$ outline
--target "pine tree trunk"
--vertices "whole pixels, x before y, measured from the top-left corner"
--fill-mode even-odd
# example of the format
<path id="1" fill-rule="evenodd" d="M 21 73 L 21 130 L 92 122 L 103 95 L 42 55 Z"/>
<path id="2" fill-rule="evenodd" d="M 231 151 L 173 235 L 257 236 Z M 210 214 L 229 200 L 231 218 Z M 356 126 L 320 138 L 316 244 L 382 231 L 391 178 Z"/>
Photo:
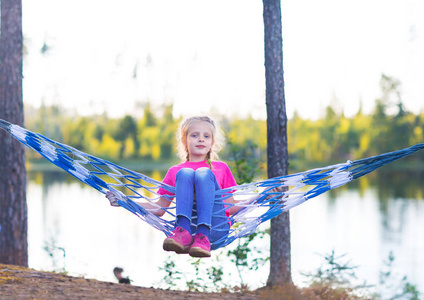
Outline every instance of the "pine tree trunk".
<path id="1" fill-rule="evenodd" d="M 266 88 L 267 126 L 267 135 L 268 175 L 269 178 L 278 176 L 287 175 L 288 170 L 287 133 L 287 120 L 285 104 L 283 68 L 282 31 L 280 0 L 263 0 L 263 11 L 265 38 L 265 54 Z M 292 282 L 291 276 L 290 233 L 289 213 L 286 212 L 271 220 L 271 239 L 270 272 L 267 284 L 269 286 L 281 285 Z"/>
<path id="2" fill-rule="evenodd" d="M 0 224 L 1 228 L 0 235 L 0 263 L 28 266 L 27 233 L 26 179 L 24 146 L 12 138 L 9 134 L 0 129 Z M 21 0 L 0 0 L 1 19 L 0 40 L 0 118 L 19 125 L 23 125 L 22 67 L 22 52 L 23 48 L 22 25 L 22 5 Z"/>

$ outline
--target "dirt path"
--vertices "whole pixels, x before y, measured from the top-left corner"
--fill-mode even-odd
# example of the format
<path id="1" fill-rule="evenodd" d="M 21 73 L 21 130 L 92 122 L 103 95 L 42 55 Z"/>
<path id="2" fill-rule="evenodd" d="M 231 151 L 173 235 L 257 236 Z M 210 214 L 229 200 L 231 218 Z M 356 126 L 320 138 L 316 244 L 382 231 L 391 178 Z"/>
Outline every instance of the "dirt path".
<path id="1" fill-rule="evenodd" d="M 265 298 L 254 292 L 240 294 L 226 293 L 207 293 L 176 291 L 147 288 L 115 283 L 105 282 L 77 277 L 73 277 L 62 274 L 38 271 L 31 269 L 17 266 L 0 264 L 0 299 L 106 299 L 170 299 L 174 300 L 185 299 L 219 299 L 223 300 L 238 299 L 252 299 Z"/>

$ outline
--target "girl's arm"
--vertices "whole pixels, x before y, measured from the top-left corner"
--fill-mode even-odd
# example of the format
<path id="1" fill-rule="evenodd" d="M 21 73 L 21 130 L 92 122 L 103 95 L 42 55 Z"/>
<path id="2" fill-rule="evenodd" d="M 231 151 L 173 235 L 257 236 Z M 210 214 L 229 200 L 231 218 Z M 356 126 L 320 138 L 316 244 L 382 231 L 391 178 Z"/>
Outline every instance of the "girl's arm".
<path id="1" fill-rule="evenodd" d="M 159 217 L 163 216 L 165 214 L 165 210 L 164 210 L 161 208 L 169 207 L 171 202 L 171 201 L 166 198 L 161 196 L 156 202 L 153 202 L 157 205 L 155 205 L 149 202 L 135 202 L 146 210 Z"/>
<path id="2" fill-rule="evenodd" d="M 167 198 L 163 197 L 160 197 L 155 203 L 154 201 L 155 204 L 148 202 L 141 202 L 133 201 L 135 202 L 146 210 L 159 217 L 163 216 L 165 212 L 166 211 L 160 208 L 162 208 L 169 207 L 171 202 Z M 110 201 L 110 205 L 116 207 L 120 205 L 117 203 L 117 199 L 114 193 L 108 191 L 106 195 L 106 198 Z"/>
<path id="3" fill-rule="evenodd" d="M 235 204 L 231 206 L 228 208 L 230 215 L 234 215 L 235 214 L 243 208 L 244 208 L 246 204 L 245 200 L 235 200 L 233 196 L 230 197 L 224 200 L 224 202 L 230 204 Z M 259 196 L 252 198 L 249 203 L 257 199 Z M 237 203 L 243 203 L 243 205 L 238 206 Z"/>
<path id="4" fill-rule="evenodd" d="M 248 203 L 246 203 L 246 200 L 235 200 L 233 196 L 230 197 L 224 200 L 225 203 L 234 204 L 229 209 L 230 215 L 236 214 L 239 211 L 246 206 L 246 204 L 250 203 L 254 201 L 260 197 L 259 193 L 258 195 L 250 199 Z M 282 189 L 278 187 L 271 189 L 271 192 L 275 193 L 283 191 L 282 190 Z M 241 203 L 243 204 L 239 206 L 236 204 Z"/>

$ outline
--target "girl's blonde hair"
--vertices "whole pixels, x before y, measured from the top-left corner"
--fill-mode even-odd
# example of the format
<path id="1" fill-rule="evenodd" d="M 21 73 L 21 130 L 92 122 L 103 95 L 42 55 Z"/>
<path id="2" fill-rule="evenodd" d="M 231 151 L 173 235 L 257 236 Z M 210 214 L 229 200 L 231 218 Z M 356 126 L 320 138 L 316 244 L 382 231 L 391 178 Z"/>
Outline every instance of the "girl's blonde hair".
<path id="1" fill-rule="evenodd" d="M 187 136 L 188 130 L 191 125 L 196 122 L 206 122 L 211 126 L 212 130 L 212 138 L 213 144 L 211 149 L 206 158 L 208 160 L 218 160 L 218 152 L 223 148 L 224 144 L 224 137 L 216 124 L 214 120 L 207 116 L 194 116 L 186 119 L 179 123 L 179 127 L 176 134 L 177 142 L 178 157 L 183 161 L 187 161 L 189 159 L 189 155 L 187 145 Z"/>

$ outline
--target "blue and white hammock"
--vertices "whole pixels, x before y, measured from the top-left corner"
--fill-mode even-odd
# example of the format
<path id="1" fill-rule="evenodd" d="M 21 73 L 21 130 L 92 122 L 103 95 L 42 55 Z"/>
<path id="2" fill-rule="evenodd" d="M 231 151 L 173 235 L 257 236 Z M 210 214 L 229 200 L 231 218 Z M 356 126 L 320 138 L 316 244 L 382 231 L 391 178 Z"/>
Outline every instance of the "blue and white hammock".
<path id="1" fill-rule="evenodd" d="M 235 199 L 243 201 L 236 206 L 245 206 L 240 211 L 222 222 L 231 222 L 232 226 L 228 234 L 212 244 L 212 250 L 228 245 L 236 239 L 253 233 L 260 224 L 304 202 L 325 192 L 338 187 L 369 173 L 380 167 L 424 148 L 424 144 L 418 144 L 411 147 L 397 151 L 359 160 L 318 168 L 295 174 L 277 177 L 225 189 L 218 192 L 216 198 L 221 200 L 233 195 Z M 83 182 L 104 194 L 108 191 L 112 191 L 117 197 L 119 205 L 131 212 L 155 228 L 169 235 L 174 228 L 175 220 L 175 199 L 168 199 L 172 202 L 168 208 L 163 209 L 167 212 L 163 217 L 159 217 L 146 210 L 135 202 L 147 201 L 153 204 L 160 196 L 156 190 L 162 188 L 174 193 L 174 187 L 165 184 L 140 173 L 124 168 L 113 163 L 85 153 L 67 145 L 57 142 L 46 137 L 0 119 L 0 127 L 8 132 L 19 141 L 39 153 L 48 160 Z"/>

